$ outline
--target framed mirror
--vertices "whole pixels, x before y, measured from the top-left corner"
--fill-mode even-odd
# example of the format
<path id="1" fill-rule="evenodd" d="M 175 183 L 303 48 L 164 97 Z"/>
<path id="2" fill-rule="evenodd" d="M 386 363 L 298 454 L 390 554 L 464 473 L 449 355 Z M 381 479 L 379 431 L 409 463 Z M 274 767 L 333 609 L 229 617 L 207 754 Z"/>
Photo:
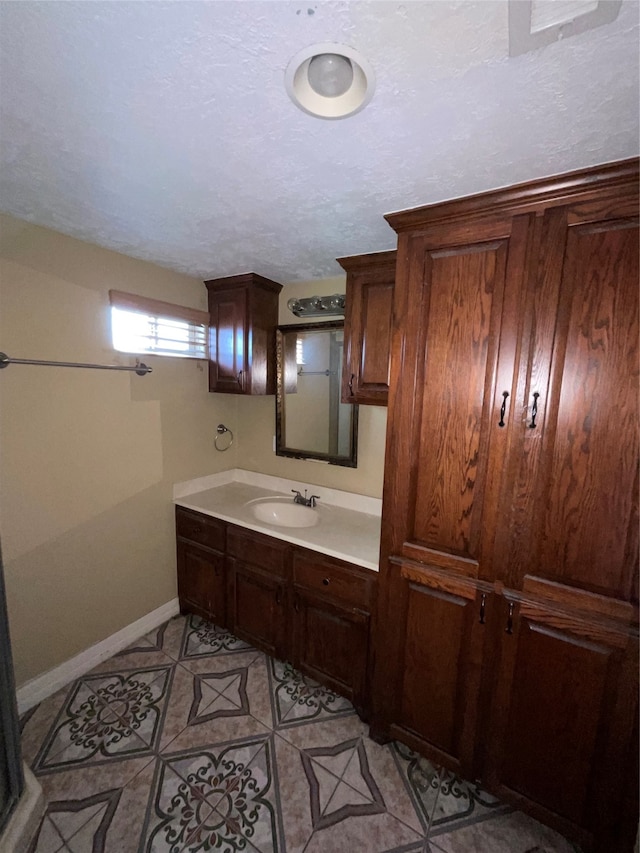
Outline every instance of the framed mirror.
<path id="1" fill-rule="evenodd" d="M 344 339 L 344 320 L 333 322 L 279 326 L 276 336 L 277 358 L 276 423 L 276 455 L 296 458 L 323 460 L 335 465 L 357 467 L 357 433 L 358 405 L 341 403 L 341 392 Z"/>

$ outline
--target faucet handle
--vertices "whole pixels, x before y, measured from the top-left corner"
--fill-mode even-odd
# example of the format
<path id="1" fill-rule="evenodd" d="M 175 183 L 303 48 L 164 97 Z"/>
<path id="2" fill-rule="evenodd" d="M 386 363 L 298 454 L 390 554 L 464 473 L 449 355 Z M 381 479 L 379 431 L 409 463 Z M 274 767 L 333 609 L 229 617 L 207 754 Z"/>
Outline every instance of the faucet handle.
<path id="1" fill-rule="evenodd" d="M 314 507 L 316 506 L 316 501 L 321 497 L 316 495 L 312 495 L 309 499 L 309 506 L 313 508 Z"/>
<path id="2" fill-rule="evenodd" d="M 301 495 L 300 491 L 293 489 L 290 491 L 295 494 L 297 496 L 301 497 Z"/>

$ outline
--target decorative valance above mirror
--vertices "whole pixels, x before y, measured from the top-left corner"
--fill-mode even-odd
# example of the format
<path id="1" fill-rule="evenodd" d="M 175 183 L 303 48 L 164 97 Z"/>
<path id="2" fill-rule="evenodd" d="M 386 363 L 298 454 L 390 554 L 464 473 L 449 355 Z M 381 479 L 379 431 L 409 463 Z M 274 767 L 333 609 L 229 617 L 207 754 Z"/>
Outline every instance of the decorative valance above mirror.
<path id="1" fill-rule="evenodd" d="M 341 403 L 341 392 L 344 339 L 344 324 L 341 320 L 333 322 L 279 326 L 276 336 L 277 371 L 276 414 L 276 455 L 289 457 L 322 460 L 332 464 L 357 468 L 357 433 L 358 405 Z"/>

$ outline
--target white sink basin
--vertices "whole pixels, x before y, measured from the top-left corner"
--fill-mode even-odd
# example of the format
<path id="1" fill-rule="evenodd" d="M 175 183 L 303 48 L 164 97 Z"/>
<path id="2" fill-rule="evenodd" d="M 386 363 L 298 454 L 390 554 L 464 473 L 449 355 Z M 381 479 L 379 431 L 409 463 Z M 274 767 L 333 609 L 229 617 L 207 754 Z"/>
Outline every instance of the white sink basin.
<path id="1" fill-rule="evenodd" d="M 274 526 L 300 528 L 315 526 L 319 520 L 319 515 L 315 509 L 294 503 L 291 498 L 264 498 L 251 501 L 246 505 L 257 520 Z"/>

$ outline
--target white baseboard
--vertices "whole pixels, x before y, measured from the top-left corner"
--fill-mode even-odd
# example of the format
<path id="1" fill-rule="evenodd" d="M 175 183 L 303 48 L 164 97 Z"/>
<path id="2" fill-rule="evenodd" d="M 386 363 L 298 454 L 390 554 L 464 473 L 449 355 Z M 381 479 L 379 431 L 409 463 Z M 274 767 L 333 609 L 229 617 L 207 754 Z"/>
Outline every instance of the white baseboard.
<path id="1" fill-rule="evenodd" d="M 18 711 L 20 715 L 53 694 L 58 690 L 89 671 L 103 661 L 125 648 L 133 642 L 179 613 L 179 599 L 175 598 L 102 641 L 90 647 L 64 663 L 28 681 L 17 690 Z"/>

